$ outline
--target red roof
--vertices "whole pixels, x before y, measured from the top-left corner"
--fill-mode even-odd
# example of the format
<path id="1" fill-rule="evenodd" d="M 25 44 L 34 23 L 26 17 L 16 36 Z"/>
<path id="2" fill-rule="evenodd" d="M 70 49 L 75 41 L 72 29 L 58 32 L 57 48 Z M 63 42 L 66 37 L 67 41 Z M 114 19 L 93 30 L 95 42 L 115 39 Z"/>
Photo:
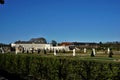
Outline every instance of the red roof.
<path id="1" fill-rule="evenodd" d="M 74 44 L 71 42 L 63 42 L 59 45 L 64 46 L 68 46 Z"/>

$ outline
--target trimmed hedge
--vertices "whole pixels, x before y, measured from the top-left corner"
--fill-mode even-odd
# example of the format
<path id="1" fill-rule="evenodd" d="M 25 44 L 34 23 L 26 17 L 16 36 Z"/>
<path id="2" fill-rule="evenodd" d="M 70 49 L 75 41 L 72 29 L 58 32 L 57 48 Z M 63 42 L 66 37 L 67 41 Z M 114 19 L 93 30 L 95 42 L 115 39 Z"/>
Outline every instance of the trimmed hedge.
<path id="1" fill-rule="evenodd" d="M 27 80 L 29 79 L 30 80 L 119 80 L 120 78 L 120 63 L 118 62 L 103 61 L 87 60 L 82 60 L 77 58 L 69 57 L 61 57 L 47 56 L 33 55 L 29 55 L 17 54 L 19 55 L 11 54 L 0 54 L 0 68 L 8 72 L 9 73 L 20 75 L 23 78 Z"/>

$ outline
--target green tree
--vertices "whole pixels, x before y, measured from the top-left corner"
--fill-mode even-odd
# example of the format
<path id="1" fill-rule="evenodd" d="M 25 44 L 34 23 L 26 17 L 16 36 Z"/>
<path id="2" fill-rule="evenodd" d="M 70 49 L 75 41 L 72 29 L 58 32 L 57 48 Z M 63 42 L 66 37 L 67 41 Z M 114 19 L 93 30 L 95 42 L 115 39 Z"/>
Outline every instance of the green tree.
<path id="1" fill-rule="evenodd" d="M 55 46 L 57 45 L 57 42 L 54 40 L 52 40 L 51 43 L 54 47 Z"/>
<path id="2" fill-rule="evenodd" d="M 46 44 L 47 42 L 45 38 L 41 37 L 42 38 L 33 38 L 29 41 L 32 42 L 37 43 Z"/>

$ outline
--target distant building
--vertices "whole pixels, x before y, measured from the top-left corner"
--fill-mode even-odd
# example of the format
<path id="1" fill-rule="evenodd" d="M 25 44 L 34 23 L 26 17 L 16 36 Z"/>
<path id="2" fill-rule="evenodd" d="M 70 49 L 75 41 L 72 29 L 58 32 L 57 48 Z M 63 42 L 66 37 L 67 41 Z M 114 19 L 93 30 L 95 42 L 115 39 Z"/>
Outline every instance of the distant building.
<path id="1" fill-rule="evenodd" d="M 70 46 L 74 44 L 71 42 L 63 42 L 59 44 L 61 45 L 59 46 Z"/>
<path id="2" fill-rule="evenodd" d="M 39 41 L 40 37 L 38 40 L 38 38 L 34 39 L 36 38 L 32 39 L 29 41 L 16 41 L 16 42 L 11 44 L 11 48 L 12 47 L 16 48 L 14 49 L 18 51 L 16 52 L 21 52 L 25 51 L 26 53 L 26 51 L 35 50 L 40 50 L 38 49 L 44 50 L 42 49 L 49 50 L 55 50 L 53 49 L 59 50 L 63 50 L 64 48 L 65 51 L 69 51 L 69 46 L 62 46 L 64 45 L 58 46 L 54 46 L 51 44 L 47 44 L 46 41 Z M 36 39 L 37 39 L 37 40 L 36 41 Z M 44 42 L 45 42 L 45 43 L 44 44 Z"/>
<path id="3" fill-rule="evenodd" d="M 16 52 L 25 52 L 33 50 L 31 51 L 35 50 L 34 51 L 41 49 L 42 50 L 52 50 L 53 51 L 55 49 L 59 51 L 59 50 L 63 50 L 67 51 L 75 49 L 86 48 L 97 48 L 99 45 L 97 43 L 93 43 L 79 42 L 63 42 L 58 45 L 60 46 L 54 46 L 51 44 L 47 44 L 47 42 L 45 38 L 33 38 L 28 41 L 20 41 L 20 40 L 15 42 L 11 44 L 11 48 L 12 47 L 16 48 L 14 49 L 18 51 Z"/>
<path id="4" fill-rule="evenodd" d="M 73 45 L 76 47 L 83 48 L 87 47 L 85 48 L 98 48 L 99 44 L 97 43 L 84 42 L 73 42 Z"/>
<path id="5" fill-rule="evenodd" d="M 40 49 L 43 50 L 43 49 L 48 50 L 55 50 L 53 49 L 59 50 L 63 50 L 64 48 L 65 51 L 69 51 L 69 47 L 67 46 L 52 46 L 52 44 L 45 44 L 31 43 L 15 43 L 17 44 L 13 43 L 12 42 L 11 46 L 16 48 L 20 48 L 18 49 L 19 51 L 17 52 L 22 52 L 23 50 L 28 51 L 33 49 L 36 50 Z"/>
<path id="6" fill-rule="evenodd" d="M 33 43 L 12 43 L 11 46 L 14 47 L 22 47 L 26 50 L 28 50 L 34 48 L 35 50 L 40 49 L 44 49 L 52 47 L 52 45 L 50 44 L 45 44 Z"/>

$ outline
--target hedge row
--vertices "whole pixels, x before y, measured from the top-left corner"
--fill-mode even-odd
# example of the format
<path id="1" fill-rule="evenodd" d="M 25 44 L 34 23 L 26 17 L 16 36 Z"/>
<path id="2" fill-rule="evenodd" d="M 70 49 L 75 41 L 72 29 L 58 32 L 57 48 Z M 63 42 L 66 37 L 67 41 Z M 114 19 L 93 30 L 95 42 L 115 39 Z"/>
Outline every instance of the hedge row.
<path id="1" fill-rule="evenodd" d="M 120 64 L 116 62 L 108 62 L 110 61 L 105 62 L 92 60 L 84 60 L 78 59 L 71 57 L 56 57 L 50 56 L 52 57 L 33 55 L 23 55 L 5 54 L 0 54 L 0 68 L 7 71 L 9 73 L 17 74 L 19 75 L 23 78 L 27 80 L 29 79 L 30 80 L 119 80 L 120 78 Z"/>

